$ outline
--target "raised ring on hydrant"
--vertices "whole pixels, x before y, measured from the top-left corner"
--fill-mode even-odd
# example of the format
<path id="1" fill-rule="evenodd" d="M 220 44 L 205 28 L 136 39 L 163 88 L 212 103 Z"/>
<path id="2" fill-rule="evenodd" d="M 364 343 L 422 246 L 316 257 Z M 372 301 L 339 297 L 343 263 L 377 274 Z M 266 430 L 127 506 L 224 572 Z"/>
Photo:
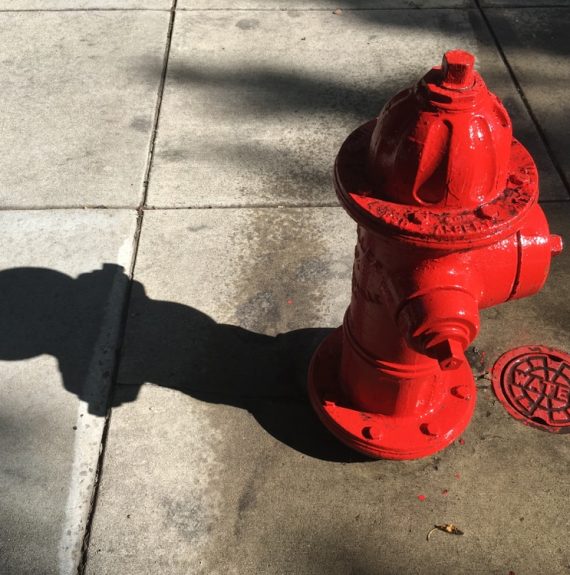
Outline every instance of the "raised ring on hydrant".
<path id="1" fill-rule="evenodd" d="M 309 374 L 309 392 L 312 404 L 324 424 L 344 443 L 371 456 L 398 459 L 412 459 L 432 454 L 453 442 L 466 429 L 477 401 L 473 377 L 463 352 L 479 333 L 479 309 L 537 293 L 547 278 L 551 257 L 562 251 L 561 238 L 550 235 L 544 214 L 538 204 L 538 175 L 531 155 L 512 136 L 511 120 L 499 100 L 489 92 L 474 66 L 474 57 L 463 51 L 446 52 L 442 66 L 433 68 L 415 87 L 403 91 L 386 104 L 378 118 L 361 126 L 346 139 L 336 159 L 334 175 L 335 190 L 342 205 L 358 224 L 351 301 L 342 326 L 324 341 L 313 357 Z"/>

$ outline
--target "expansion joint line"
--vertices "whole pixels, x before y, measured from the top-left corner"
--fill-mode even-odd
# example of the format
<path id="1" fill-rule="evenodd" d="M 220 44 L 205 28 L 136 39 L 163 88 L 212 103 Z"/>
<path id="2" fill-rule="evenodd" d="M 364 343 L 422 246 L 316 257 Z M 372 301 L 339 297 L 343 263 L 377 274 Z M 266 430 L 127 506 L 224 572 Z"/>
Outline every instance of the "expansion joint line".
<path id="1" fill-rule="evenodd" d="M 477 8 L 486 26 L 490 33 L 502 61 L 505 66 L 516 89 L 532 121 L 554 167 L 558 175 L 568 194 L 570 194 L 570 183 L 556 157 L 549 140 L 538 119 L 516 75 L 514 70 L 509 61 L 496 33 L 479 0 L 474 0 Z"/>
<path id="2" fill-rule="evenodd" d="M 111 407 L 114 385 L 117 379 L 118 368 L 124 341 L 130 299 L 131 295 L 140 239 L 144 217 L 144 210 L 146 205 L 158 126 L 162 103 L 175 21 L 177 0 L 173 0 L 171 7 L 161 75 L 158 89 L 147 159 L 144 175 L 142 195 L 137 211 L 137 222 L 133 242 L 133 253 L 129 273 L 129 281 L 126 291 L 123 307 L 112 379 L 112 384 L 108 396 L 105 422 L 97 465 L 96 477 L 90 504 L 90 510 L 85 529 L 83 540 L 81 556 L 77 569 L 78 575 L 83 575 L 88 560 L 89 544 L 93 521 L 97 503 L 111 416 Z"/>

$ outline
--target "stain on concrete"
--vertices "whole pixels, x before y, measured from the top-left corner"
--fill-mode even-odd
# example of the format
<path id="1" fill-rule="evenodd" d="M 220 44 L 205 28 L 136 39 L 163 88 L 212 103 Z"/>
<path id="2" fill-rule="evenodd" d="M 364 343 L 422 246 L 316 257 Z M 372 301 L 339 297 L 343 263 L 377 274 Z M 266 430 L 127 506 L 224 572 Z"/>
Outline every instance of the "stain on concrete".
<path id="1" fill-rule="evenodd" d="M 143 116 L 135 116 L 130 123 L 130 127 L 139 132 L 146 133 L 150 130 L 151 126 L 151 122 L 147 117 Z"/>
<path id="2" fill-rule="evenodd" d="M 239 20 L 236 24 L 236 28 L 237 27 L 243 30 L 249 30 L 254 29 L 259 27 L 259 20 L 255 19 L 241 19 L 243 20 Z"/>
<path id="3" fill-rule="evenodd" d="M 258 318 L 263 317 L 264 325 L 269 326 L 278 324 L 281 317 L 281 307 L 278 302 L 273 290 L 264 290 L 246 294 L 246 300 L 237 306 L 235 313 L 237 319 L 240 326 L 245 325 L 253 318 Z M 250 290 L 254 287 L 253 283 Z"/>
<path id="4" fill-rule="evenodd" d="M 169 149 L 163 150 L 157 153 L 157 158 L 158 158 L 167 162 L 180 162 L 187 161 L 189 155 L 187 151 L 183 149 L 175 149 Z"/>
<path id="5" fill-rule="evenodd" d="M 242 253 L 248 264 L 241 267 L 239 277 L 235 278 L 235 323 L 246 329 L 272 335 L 303 327 L 319 327 L 321 297 L 320 284 L 330 271 L 325 247 L 316 226 L 308 223 L 300 234 L 299 218 L 307 219 L 307 212 L 301 209 L 285 209 L 281 211 L 247 210 L 244 224 L 234 231 L 236 243 L 243 245 Z M 301 317 L 303 325 L 298 324 Z"/>
<path id="6" fill-rule="evenodd" d="M 299 265 L 295 272 L 295 279 L 300 282 L 305 282 L 325 281 L 325 278 L 330 278 L 330 267 L 321 259 L 308 257 L 309 258 L 299 262 Z"/>
<path id="7" fill-rule="evenodd" d="M 196 541 L 203 540 L 213 528 L 214 521 L 212 515 L 209 511 L 205 500 L 191 498 L 193 499 L 169 497 L 163 499 L 162 503 L 165 513 L 165 528 L 175 527 L 179 534 L 189 541 Z"/>

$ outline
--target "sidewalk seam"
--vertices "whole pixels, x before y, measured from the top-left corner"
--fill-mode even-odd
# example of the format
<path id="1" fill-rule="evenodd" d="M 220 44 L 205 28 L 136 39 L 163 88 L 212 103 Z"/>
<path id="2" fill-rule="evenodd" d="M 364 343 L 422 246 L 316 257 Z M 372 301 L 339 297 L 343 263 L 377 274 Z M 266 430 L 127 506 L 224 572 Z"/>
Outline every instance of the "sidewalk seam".
<path id="1" fill-rule="evenodd" d="M 61 8 L 47 9 L 43 8 L 37 9 L 0 9 L 0 13 L 26 13 L 49 12 L 163 12 L 173 12 L 172 8 L 130 8 L 118 7 L 98 8 Z M 177 12 L 318 12 L 329 13 L 334 11 L 330 7 L 324 8 L 312 7 L 314 8 L 262 8 L 258 7 L 246 8 L 235 8 L 227 7 L 225 8 L 178 8 L 173 10 Z M 465 6 L 433 6 L 423 7 L 419 6 L 397 7 L 357 8 L 341 8 L 343 12 L 378 11 L 378 12 L 395 10 L 400 11 L 446 10 L 457 10 L 474 9 L 473 4 Z"/>
<path id="2" fill-rule="evenodd" d="M 78 575 L 83 575 L 88 561 L 91 531 L 96 510 L 99 491 L 103 471 L 104 459 L 112 412 L 111 408 L 114 389 L 117 384 L 118 373 L 126 329 L 132 288 L 144 216 L 144 211 L 147 195 L 156 138 L 165 84 L 175 19 L 177 0 L 172 0 L 161 76 L 159 84 L 147 159 L 144 175 L 142 195 L 137 211 L 137 220 L 135 232 L 133 238 L 133 250 L 129 272 L 129 281 L 126 290 L 115 354 L 112 381 L 107 399 L 106 415 L 99 452 L 93 490 L 91 497 L 90 509 L 84 533 L 80 560 L 77 569 Z"/>
<path id="3" fill-rule="evenodd" d="M 570 195 L 570 184 L 567 179 L 565 174 L 558 161 L 545 132 L 540 124 L 524 91 L 519 81 L 513 68 L 508 60 L 506 53 L 503 49 L 498 36 L 493 27 L 479 0 L 474 0 L 478 10 L 489 31 L 501 59 L 506 68 L 517 91 L 530 117 L 552 163 L 568 195 Z"/>
<path id="4" fill-rule="evenodd" d="M 311 12 L 334 13 L 334 9 L 331 7 L 317 8 L 319 7 L 307 8 L 262 8 L 258 7 L 246 8 L 201 8 L 179 8 L 177 12 Z M 340 6 L 340 10 L 344 13 L 355 12 L 375 12 L 398 11 L 415 11 L 413 12 L 436 10 L 471 10 L 476 8 L 471 2 L 469 5 L 461 6 L 430 6 L 424 7 L 418 6 L 396 7 L 358 8 L 348 8 Z"/>
<path id="5" fill-rule="evenodd" d="M 167 8 L 129 8 L 110 7 L 106 8 L 49 8 L 27 9 L 0 9 L 0 13 L 34 13 L 43 12 L 48 13 L 55 12 L 53 13 L 70 12 L 136 12 L 134 11 L 143 12 L 170 12 L 171 10 Z"/>
<path id="6" fill-rule="evenodd" d="M 338 201 L 333 201 L 329 202 L 320 202 L 310 203 L 312 202 L 293 204 L 271 203 L 233 204 L 215 205 L 163 206 L 157 205 L 144 206 L 145 211 L 170 210 L 206 210 L 229 209 L 284 209 L 307 208 L 332 208 L 341 207 Z"/>
<path id="7" fill-rule="evenodd" d="M 173 12 L 168 8 L 145 8 L 113 7 L 100 8 L 94 7 L 86 8 L 50 8 L 20 9 L 0 8 L 0 13 L 26 13 L 99 12 Z M 325 13 L 332 12 L 331 8 L 263 8 L 259 7 L 245 8 L 235 8 L 227 7 L 225 8 L 176 8 L 175 12 L 321 12 Z M 416 11 L 447 10 L 469 10 L 478 8 L 478 6 L 471 5 L 461 6 L 424 6 L 361 8 L 341 8 L 343 12 L 353 12 Z M 551 4 L 524 4 L 494 5 L 484 6 L 484 9 L 500 10 L 542 9 L 567 8 L 566 4 L 560 3 Z"/>

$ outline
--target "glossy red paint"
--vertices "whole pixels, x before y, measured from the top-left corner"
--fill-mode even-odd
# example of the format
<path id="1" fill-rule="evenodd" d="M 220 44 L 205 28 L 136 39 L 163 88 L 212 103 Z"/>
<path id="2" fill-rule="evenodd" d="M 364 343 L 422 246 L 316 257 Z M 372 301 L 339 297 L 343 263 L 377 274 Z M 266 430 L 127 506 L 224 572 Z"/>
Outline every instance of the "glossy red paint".
<path id="1" fill-rule="evenodd" d="M 463 353 L 479 331 L 479 309 L 537 293 L 546 281 L 551 258 L 562 250 L 561 238 L 550 235 L 546 219 L 538 203 L 538 178 L 535 164 L 526 149 L 513 138 L 510 118 L 497 97 L 490 93 L 474 67 L 474 57 L 464 51 L 446 52 L 442 66 L 431 69 L 417 85 L 396 95 L 384 108 L 378 118 L 358 128 L 342 145 L 335 164 L 335 188 L 341 203 L 358 224 L 351 302 L 342 326 L 322 343 L 312 359 L 309 376 L 310 400 L 324 424 L 342 441 L 369 456 L 396 459 L 413 459 L 433 454 L 455 441 L 467 427 L 475 405 L 476 393 L 472 373 Z"/>

